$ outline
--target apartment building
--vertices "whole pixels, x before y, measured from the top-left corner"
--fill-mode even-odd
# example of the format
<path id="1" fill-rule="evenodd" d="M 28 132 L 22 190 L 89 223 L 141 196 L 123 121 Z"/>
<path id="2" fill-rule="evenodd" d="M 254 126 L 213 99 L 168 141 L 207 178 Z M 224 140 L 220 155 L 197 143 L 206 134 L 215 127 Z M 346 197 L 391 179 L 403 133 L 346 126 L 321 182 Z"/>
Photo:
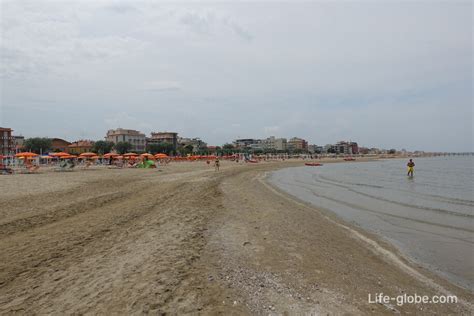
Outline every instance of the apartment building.
<path id="1" fill-rule="evenodd" d="M 11 155 L 15 153 L 14 137 L 12 135 L 12 131 L 14 131 L 10 128 L 6 128 L 0 127 L 0 155 Z"/>
<path id="2" fill-rule="evenodd" d="M 151 138 L 148 138 L 147 141 L 149 144 L 158 143 L 168 143 L 173 145 L 173 150 L 177 150 L 178 140 L 178 133 L 174 132 L 152 132 L 151 134 Z"/>
<path id="3" fill-rule="evenodd" d="M 355 142 L 340 141 L 334 145 L 335 151 L 335 153 L 340 154 L 350 155 L 354 154 L 358 154 L 359 152 L 358 144 Z"/>
<path id="4" fill-rule="evenodd" d="M 288 141 L 288 145 L 287 146 L 289 150 L 301 150 L 306 151 L 308 148 L 308 144 L 306 140 L 300 138 L 294 137 Z"/>
<path id="5" fill-rule="evenodd" d="M 207 146 L 207 144 L 199 138 L 185 138 L 179 137 L 178 140 L 178 144 L 183 147 L 190 145 L 193 146 L 193 152 L 197 152 L 206 148 Z"/>
<path id="6" fill-rule="evenodd" d="M 277 138 L 273 136 L 271 136 L 262 141 L 264 145 L 263 144 L 264 149 L 274 150 L 279 151 L 283 151 L 287 150 L 287 139 L 285 138 Z"/>
<path id="7" fill-rule="evenodd" d="M 146 148 L 146 135 L 136 130 L 119 128 L 114 130 L 109 130 L 105 138 L 106 141 L 109 141 L 115 144 L 119 142 L 127 142 L 131 144 L 131 151 L 136 152 L 144 152 Z"/>

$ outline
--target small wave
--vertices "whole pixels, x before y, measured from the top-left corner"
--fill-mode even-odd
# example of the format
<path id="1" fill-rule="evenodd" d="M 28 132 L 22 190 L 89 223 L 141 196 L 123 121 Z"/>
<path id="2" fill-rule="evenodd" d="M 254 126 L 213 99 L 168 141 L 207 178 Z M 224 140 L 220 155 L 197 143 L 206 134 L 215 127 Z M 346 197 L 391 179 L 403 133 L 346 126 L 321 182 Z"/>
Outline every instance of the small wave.
<path id="1" fill-rule="evenodd" d="M 323 183 L 330 184 L 335 186 L 343 188 L 351 192 L 364 196 L 378 200 L 395 204 L 401 206 L 418 209 L 448 214 L 451 215 L 463 217 L 474 218 L 474 215 L 470 214 L 462 213 L 448 210 L 439 208 L 433 208 L 424 206 L 405 203 L 398 201 L 396 201 L 382 197 L 373 195 L 363 192 L 354 189 L 349 186 L 338 184 L 342 182 L 338 181 L 333 181 L 329 180 L 330 181 L 318 180 Z M 338 182 L 334 184 L 333 182 Z"/>
<path id="2" fill-rule="evenodd" d="M 448 203 L 463 206 L 467 206 L 474 207 L 474 201 L 461 199 L 457 198 L 447 197 L 431 194 L 418 192 L 415 193 L 411 191 L 397 188 L 398 191 L 403 192 L 412 196 L 417 197 L 423 197 L 440 202 Z M 324 180 L 344 185 L 348 185 L 370 187 L 380 189 L 384 189 L 387 187 L 381 186 L 368 184 L 343 181 L 331 178 L 326 177 L 322 175 L 313 175 L 313 179 L 318 182 L 318 177 Z"/>
<path id="3" fill-rule="evenodd" d="M 335 202 L 349 207 L 355 209 L 372 213 L 405 220 L 440 227 L 456 230 L 459 230 L 471 233 L 474 233 L 474 230 L 466 228 L 459 227 L 427 221 L 408 217 L 379 211 L 376 211 L 356 204 L 343 201 L 324 195 L 318 193 L 312 190 L 312 192 L 315 196 Z"/>

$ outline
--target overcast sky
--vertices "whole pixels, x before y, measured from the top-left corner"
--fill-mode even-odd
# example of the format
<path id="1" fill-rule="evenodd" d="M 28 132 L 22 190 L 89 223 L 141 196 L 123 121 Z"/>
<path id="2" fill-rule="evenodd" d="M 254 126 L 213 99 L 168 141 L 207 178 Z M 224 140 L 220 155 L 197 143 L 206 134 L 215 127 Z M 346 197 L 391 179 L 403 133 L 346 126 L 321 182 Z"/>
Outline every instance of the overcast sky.
<path id="1" fill-rule="evenodd" d="M 292 137 L 298 136 L 320 145 L 343 140 L 357 141 L 361 145 L 412 150 L 445 151 L 473 151 L 473 83 L 472 2 L 444 1 L 334 1 L 320 2 L 164 3 L 153 1 L 0 1 L 1 5 L 1 91 L 0 126 L 10 127 L 26 137 L 43 136 L 64 138 L 70 141 L 81 139 L 103 139 L 107 129 L 120 127 L 139 130 L 148 134 L 152 131 L 175 131 L 185 137 L 200 137 L 211 145 L 229 142 L 236 138 Z"/>

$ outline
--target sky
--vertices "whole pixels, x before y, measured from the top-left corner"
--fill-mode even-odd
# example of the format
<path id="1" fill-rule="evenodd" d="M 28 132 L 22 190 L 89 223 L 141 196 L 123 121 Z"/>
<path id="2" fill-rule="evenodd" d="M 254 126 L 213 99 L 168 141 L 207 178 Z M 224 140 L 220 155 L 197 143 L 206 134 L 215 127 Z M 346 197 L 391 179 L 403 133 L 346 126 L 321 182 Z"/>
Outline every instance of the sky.
<path id="1" fill-rule="evenodd" d="M 29 137 L 58 137 L 73 141 L 80 139 L 102 140 L 107 130 L 120 127 L 140 130 L 148 135 L 153 131 L 175 131 L 184 137 L 199 137 L 211 145 L 224 144 L 238 138 L 303 137 L 313 144 L 323 145 L 343 140 L 357 141 L 361 146 L 432 151 L 474 151 L 472 1 L 279 1 L 212 2 L 110 1 L 44 1 L 0 0 L 0 126 L 14 128 L 14 134 Z"/>

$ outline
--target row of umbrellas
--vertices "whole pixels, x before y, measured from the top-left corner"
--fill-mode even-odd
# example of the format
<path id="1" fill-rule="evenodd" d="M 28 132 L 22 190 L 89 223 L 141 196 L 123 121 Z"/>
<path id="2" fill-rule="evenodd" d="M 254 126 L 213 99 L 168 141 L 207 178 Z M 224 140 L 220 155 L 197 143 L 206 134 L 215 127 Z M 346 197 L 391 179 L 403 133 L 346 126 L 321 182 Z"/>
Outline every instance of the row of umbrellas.
<path id="1" fill-rule="evenodd" d="M 65 159 L 77 158 L 86 159 L 97 159 L 101 158 L 108 159 L 135 159 L 139 157 L 143 158 L 152 159 L 164 159 L 185 160 L 202 160 L 215 159 L 218 157 L 214 155 L 198 155 L 183 157 L 170 157 L 166 154 L 160 153 L 154 155 L 147 153 L 142 154 L 132 153 L 128 153 L 121 155 L 114 153 L 109 153 L 105 154 L 101 157 L 95 153 L 91 152 L 82 153 L 78 156 L 63 152 L 59 152 L 41 156 L 39 158 L 46 159 L 58 158 Z M 35 153 L 29 152 L 16 153 L 15 157 L 25 159 L 32 159 L 38 157 L 39 155 Z M 227 155 L 220 158 L 229 159 L 235 157 L 235 155 Z M 6 158 L 0 155 L 0 159 Z"/>
<path id="2" fill-rule="evenodd" d="M 57 153 L 53 153 L 39 157 L 45 159 L 59 158 L 64 159 L 79 158 L 96 159 L 103 158 L 107 159 L 111 158 L 118 159 L 133 159 L 139 157 L 146 157 L 149 159 L 165 159 L 170 157 L 165 154 L 158 154 L 154 155 L 146 153 L 141 155 L 134 153 L 127 153 L 123 155 L 116 154 L 114 153 L 110 153 L 106 154 L 101 157 L 95 153 L 90 152 L 82 153 L 78 156 L 63 152 L 59 152 Z M 20 152 L 15 155 L 15 157 L 20 158 L 26 159 L 35 158 L 39 156 L 38 154 L 30 152 Z M 0 155 L 0 159 L 3 159 L 5 157 Z"/>

